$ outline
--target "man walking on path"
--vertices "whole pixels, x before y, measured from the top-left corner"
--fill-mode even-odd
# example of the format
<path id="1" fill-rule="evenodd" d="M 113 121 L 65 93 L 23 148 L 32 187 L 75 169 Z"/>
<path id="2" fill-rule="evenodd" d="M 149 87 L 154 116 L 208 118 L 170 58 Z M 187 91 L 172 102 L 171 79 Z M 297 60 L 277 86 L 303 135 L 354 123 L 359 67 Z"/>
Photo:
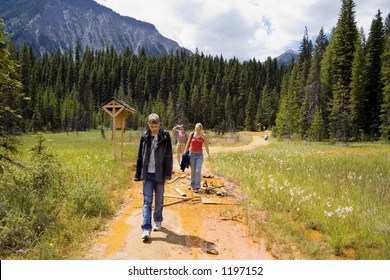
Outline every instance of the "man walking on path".
<path id="1" fill-rule="evenodd" d="M 142 223 L 141 227 L 143 231 L 142 238 L 144 241 L 149 239 L 151 235 L 152 226 L 151 222 L 152 218 L 151 214 L 152 210 L 153 192 L 155 199 L 153 217 L 155 225 L 153 230 L 157 231 L 161 230 L 161 226 L 163 219 L 164 191 L 165 179 L 171 179 L 173 166 L 172 159 L 172 147 L 170 135 L 168 131 L 160 127 L 160 119 L 157 114 L 153 113 L 148 116 L 147 124 L 148 128 L 141 137 L 139 147 L 137 161 L 136 172 L 134 180 L 143 182 L 143 192 L 144 200 L 142 209 L 143 215 Z"/>

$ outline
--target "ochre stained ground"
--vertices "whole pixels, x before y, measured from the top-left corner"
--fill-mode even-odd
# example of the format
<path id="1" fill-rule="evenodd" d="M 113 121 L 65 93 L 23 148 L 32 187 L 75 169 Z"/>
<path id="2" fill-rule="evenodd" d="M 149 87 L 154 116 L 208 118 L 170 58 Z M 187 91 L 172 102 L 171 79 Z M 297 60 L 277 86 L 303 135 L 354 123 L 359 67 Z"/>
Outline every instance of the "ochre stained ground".
<path id="1" fill-rule="evenodd" d="M 141 238 L 142 204 L 142 182 L 130 182 L 123 207 L 112 221 L 106 226 L 105 230 L 99 233 L 93 246 L 84 259 L 139 260 L 222 260 L 244 260 L 273 259 L 270 253 L 266 251 L 263 240 L 253 241 L 249 235 L 247 226 L 243 218 L 243 208 L 240 204 L 241 198 L 241 192 L 240 187 L 210 173 L 207 160 L 204 160 L 202 175 L 208 178 L 202 178 L 210 186 L 215 186 L 214 190 L 221 191 L 222 186 L 226 191 L 227 196 L 220 196 L 214 193 L 203 192 L 196 194 L 189 190 L 190 169 L 180 172 L 175 161 L 174 166 L 173 182 L 167 182 L 165 186 L 165 194 L 162 230 L 158 232 L 153 232 L 150 240 L 144 243 Z M 214 153 L 222 151 L 229 151 L 248 150 L 254 147 L 267 144 L 261 133 L 252 133 L 252 143 L 239 147 L 210 147 L 211 161 Z M 174 189 L 178 189 L 185 193 L 185 199 L 182 199 L 179 193 Z"/>

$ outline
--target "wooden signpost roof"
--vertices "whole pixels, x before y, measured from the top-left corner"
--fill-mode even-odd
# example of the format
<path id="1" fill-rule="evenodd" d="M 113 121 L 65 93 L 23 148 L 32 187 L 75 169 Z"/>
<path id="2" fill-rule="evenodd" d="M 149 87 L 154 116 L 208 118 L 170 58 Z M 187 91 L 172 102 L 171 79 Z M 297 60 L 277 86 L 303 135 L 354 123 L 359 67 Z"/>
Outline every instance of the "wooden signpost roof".
<path id="1" fill-rule="evenodd" d="M 113 118 L 120 114 L 122 111 L 131 113 L 131 114 L 135 113 L 136 110 L 128 105 L 127 103 L 114 97 L 112 97 L 112 98 L 100 107 L 103 109 Z"/>

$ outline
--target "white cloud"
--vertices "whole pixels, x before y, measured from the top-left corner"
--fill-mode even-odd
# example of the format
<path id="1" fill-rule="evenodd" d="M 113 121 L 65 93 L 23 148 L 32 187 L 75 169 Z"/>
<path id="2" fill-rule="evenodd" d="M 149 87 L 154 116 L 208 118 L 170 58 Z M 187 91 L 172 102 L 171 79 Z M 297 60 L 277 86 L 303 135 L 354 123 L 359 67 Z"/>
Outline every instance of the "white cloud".
<path id="1" fill-rule="evenodd" d="M 322 26 L 327 33 L 337 24 L 342 0 L 333 0 L 331 5 L 329 0 L 188 0 L 125 0 L 96 0 L 97 2 L 110 8 L 122 15 L 128 16 L 154 24 L 162 35 L 176 41 L 182 46 L 193 51 L 197 48 L 203 53 L 213 55 L 221 55 L 228 59 L 234 56 L 242 60 L 253 58 L 264 61 L 268 56 L 275 57 L 290 48 L 297 48 L 304 34 L 305 26 L 308 28 L 309 36 L 316 37 Z M 380 8 L 384 20 L 390 9 L 390 4 L 388 0 L 355 0 L 356 21 L 359 28 L 363 26 L 367 37 L 371 23 Z"/>

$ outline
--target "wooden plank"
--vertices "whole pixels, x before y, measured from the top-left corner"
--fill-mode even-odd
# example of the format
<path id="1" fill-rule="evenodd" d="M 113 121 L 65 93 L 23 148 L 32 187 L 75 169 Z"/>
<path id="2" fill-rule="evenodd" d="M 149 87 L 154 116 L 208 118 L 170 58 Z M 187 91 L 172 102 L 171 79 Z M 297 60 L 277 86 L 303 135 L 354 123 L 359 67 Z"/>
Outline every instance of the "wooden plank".
<path id="1" fill-rule="evenodd" d="M 237 203 L 229 203 L 221 201 L 217 201 L 209 198 L 207 197 L 202 197 L 201 199 L 203 204 L 209 204 L 226 205 L 237 205 Z"/>
<path id="2" fill-rule="evenodd" d="M 164 204 L 164 208 L 165 207 L 176 204 L 181 203 L 192 200 L 192 198 L 187 198 L 177 201 L 166 204 Z"/>
<path id="3" fill-rule="evenodd" d="M 186 174 L 187 176 L 187 173 L 183 171 L 179 170 L 173 170 L 173 174 L 174 173 Z"/>
<path id="4" fill-rule="evenodd" d="M 182 196 L 186 197 L 187 196 L 184 192 L 177 188 L 175 188 L 175 191 L 181 195 Z"/>
<path id="5" fill-rule="evenodd" d="M 187 197 L 179 196 L 172 195 L 164 194 L 164 197 L 172 198 L 181 199 L 189 199 Z"/>
<path id="6" fill-rule="evenodd" d="M 180 178 L 176 176 L 175 177 L 168 181 L 167 183 L 170 184 L 174 182 L 178 179 Z"/>

